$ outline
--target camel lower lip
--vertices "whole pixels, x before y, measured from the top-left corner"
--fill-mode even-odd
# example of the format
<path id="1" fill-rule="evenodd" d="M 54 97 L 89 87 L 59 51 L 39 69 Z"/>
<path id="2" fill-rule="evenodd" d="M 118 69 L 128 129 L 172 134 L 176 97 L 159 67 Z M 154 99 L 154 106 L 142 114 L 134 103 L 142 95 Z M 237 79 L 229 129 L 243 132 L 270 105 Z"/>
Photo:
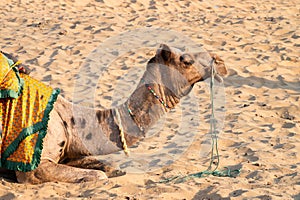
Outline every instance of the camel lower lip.
<path id="1" fill-rule="evenodd" d="M 220 83 L 223 83 L 223 79 L 220 75 L 216 74 L 214 78 Z"/>

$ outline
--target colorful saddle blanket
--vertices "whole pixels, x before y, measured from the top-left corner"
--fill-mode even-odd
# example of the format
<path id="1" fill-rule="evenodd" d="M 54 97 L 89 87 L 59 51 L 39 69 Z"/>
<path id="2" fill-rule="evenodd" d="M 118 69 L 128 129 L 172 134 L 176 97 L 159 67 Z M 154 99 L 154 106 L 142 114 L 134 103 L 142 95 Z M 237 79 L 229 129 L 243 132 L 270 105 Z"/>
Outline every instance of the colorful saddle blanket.
<path id="1" fill-rule="evenodd" d="M 39 164 L 43 146 L 43 140 L 47 132 L 47 127 L 50 113 L 59 93 L 59 90 L 55 90 L 36 80 L 25 74 L 19 73 L 17 68 L 14 63 L 2 54 L 0 52 L 0 166 L 11 170 L 28 171 L 35 169 Z"/>

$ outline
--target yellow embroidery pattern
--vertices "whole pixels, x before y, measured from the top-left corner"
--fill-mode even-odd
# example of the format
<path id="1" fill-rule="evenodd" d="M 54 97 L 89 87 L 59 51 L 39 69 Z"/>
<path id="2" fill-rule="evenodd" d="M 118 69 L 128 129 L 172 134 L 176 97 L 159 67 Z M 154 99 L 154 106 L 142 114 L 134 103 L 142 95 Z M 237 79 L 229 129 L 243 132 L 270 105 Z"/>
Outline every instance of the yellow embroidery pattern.
<path id="1" fill-rule="evenodd" d="M 0 121 L 2 125 L 2 133 L 0 136 L 0 159 L 1 157 L 0 167 L 4 167 L 12 170 L 27 171 L 35 169 L 39 165 L 42 148 L 42 141 L 46 134 L 49 116 L 60 90 L 54 90 L 50 87 L 32 78 L 25 74 L 20 74 L 20 76 L 24 81 L 22 93 L 16 98 L 0 98 Z"/>

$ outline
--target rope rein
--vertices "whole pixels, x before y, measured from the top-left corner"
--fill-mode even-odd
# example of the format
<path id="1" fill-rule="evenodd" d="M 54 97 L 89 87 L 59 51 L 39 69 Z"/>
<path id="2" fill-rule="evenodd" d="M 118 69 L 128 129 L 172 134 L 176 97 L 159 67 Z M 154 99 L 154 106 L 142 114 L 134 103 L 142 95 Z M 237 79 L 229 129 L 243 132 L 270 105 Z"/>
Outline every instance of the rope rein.
<path id="1" fill-rule="evenodd" d="M 120 136 L 120 142 L 121 140 L 123 150 L 126 156 L 129 156 L 129 149 L 128 149 L 125 137 L 123 128 L 121 120 L 120 114 L 117 108 L 116 111 L 116 115 L 119 128 L 120 132 L 119 134 Z"/>
<path id="2" fill-rule="evenodd" d="M 220 158 L 218 148 L 218 140 L 217 129 L 216 125 L 217 121 L 215 118 L 214 97 L 214 89 L 215 83 L 214 81 L 216 73 L 214 65 L 215 59 L 213 58 L 210 64 L 211 68 L 210 92 L 211 113 L 210 124 L 210 131 L 212 144 L 211 149 L 211 156 L 210 163 L 207 169 L 203 171 L 197 173 L 189 174 L 185 176 L 176 176 L 159 181 L 159 183 L 168 183 L 174 181 L 176 182 L 174 183 L 180 183 L 185 181 L 191 178 L 198 178 L 205 177 L 211 175 L 221 177 L 235 177 L 239 175 L 240 171 L 239 169 L 235 170 L 231 170 L 227 167 L 223 167 L 226 169 L 221 171 L 217 170 L 219 166 L 220 162 Z M 214 169 L 213 165 L 215 165 Z"/>
<path id="3" fill-rule="evenodd" d="M 207 170 L 207 171 L 211 171 L 214 172 L 218 168 L 220 161 L 219 157 L 218 144 L 218 137 L 216 127 L 217 120 L 215 119 L 214 98 L 214 87 L 215 83 L 214 81 L 215 73 L 216 73 L 214 65 L 215 59 L 213 58 L 211 62 L 211 71 L 210 90 L 211 115 L 210 124 L 210 131 L 212 143 L 211 155 L 211 159 L 210 164 Z M 212 171 L 212 165 L 215 164 L 216 165 L 214 169 Z M 215 161 L 216 159 L 218 160 L 214 163 L 214 159 Z"/>

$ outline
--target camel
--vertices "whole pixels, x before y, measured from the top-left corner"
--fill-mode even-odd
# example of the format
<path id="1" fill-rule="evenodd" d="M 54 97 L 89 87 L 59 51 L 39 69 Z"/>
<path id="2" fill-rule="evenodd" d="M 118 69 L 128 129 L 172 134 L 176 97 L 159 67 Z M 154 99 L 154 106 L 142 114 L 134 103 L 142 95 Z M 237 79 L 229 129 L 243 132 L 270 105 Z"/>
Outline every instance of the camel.
<path id="1" fill-rule="evenodd" d="M 167 112 L 178 104 L 181 98 L 189 93 L 195 84 L 208 78 L 211 76 L 212 66 L 214 66 L 216 72 L 215 77 L 217 79 L 228 74 L 223 60 L 216 55 L 208 52 L 192 53 L 186 53 L 163 43 L 157 50 L 155 56 L 148 61 L 146 69 L 136 89 L 130 96 L 125 103 L 113 109 L 99 110 L 90 109 L 77 105 L 71 103 L 61 96 L 59 96 L 50 115 L 47 133 L 43 143 L 43 149 L 40 163 L 36 169 L 27 172 L 15 171 L 16 176 L 18 183 L 26 183 L 37 184 L 45 182 L 68 182 L 73 183 L 85 181 L 95 181 L 117 176 L 126 174 L 103 161 L 95 158 L 95 156 L 108 154 L 123 150 L 127 153 L 127 148 L 135 144 L 136 142 L 145 137 L 145 133 Z"/>

